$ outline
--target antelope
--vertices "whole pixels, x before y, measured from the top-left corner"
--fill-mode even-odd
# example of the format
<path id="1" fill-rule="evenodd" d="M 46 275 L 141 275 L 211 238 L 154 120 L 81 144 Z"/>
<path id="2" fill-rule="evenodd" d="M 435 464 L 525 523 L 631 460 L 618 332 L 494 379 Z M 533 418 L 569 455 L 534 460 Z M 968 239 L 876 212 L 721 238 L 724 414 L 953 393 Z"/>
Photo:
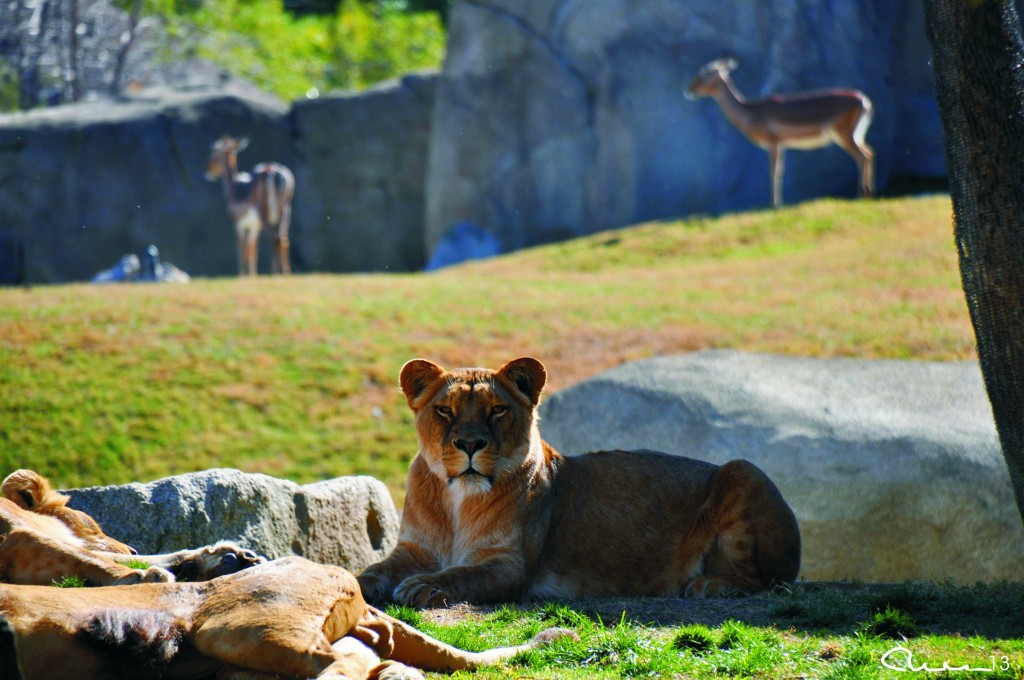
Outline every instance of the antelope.
<path id="1" fill-rule="evenodd" d="M 289 247 L 289 228 L 292 198 L 294 193 L 294 176 L 288 168 L 278 163 L 259 163 L 251 174 L 237 170 L 237 155 L 248 146 L 248 138 L 237 139 L 231 136 L 223 136 L 212 145 L 205 178 L 211 181 L 222 180 L 229 211 L 234 221 L 237 235 L 239 276 L 255 276 L 260 231 L 267 231 L 274 242 L 272 273 L 290 274 Z"/>
<path id="2" fill-rule="evenodd" d="M 864 93 L 851 89 L 836 89 L 784 95 L 774 95 L 764 99 L 746 100 L 729 76 L 739 63 L 733 58 L 715 60 L 705 65 L 687 88 L 686 95 L 689 100 L 705 96 L 713 98 L 725 116 L 749 141 L 767 151 L 769 155 L 773 202 L 774 207 L 782 205 L 782 194 L 785 148 L 816 149 L 834 143 L 847 152 L 856 162 L 860 176 L 860 192 L 864 197 L 874 194 L 874 151 L 864 140 L 873 117 L 873 104 Z"/>

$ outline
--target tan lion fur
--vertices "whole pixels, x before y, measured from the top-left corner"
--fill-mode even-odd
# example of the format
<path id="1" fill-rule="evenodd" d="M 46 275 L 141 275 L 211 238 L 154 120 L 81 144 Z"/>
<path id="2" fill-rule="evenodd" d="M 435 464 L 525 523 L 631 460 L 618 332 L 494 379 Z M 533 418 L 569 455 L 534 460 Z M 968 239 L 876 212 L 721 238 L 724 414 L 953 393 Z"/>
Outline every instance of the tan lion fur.
<path id="1" fill-rule="evenodd" d="M 469 670 L 498 661 L 571 632 L 551 628 L 524 645 L 471 653 L 446 645 L 365 604 L 354 575 L 338 567 L 319 565 L 298 557 L 288 557 L 206 582 L 141 584 L 128 586 L 73 589 L 38 586 L 0 585 L 0 615 L 9 621 L 15 632 L 15 645 L 24 680 L 83 680 L 151 678 L 181 679 L 217 676 L 219 680 L 269 678 L 317 678 L 321 680 L 406 679 L 423 678 L 413 667 L 436 671 Z"/>
<path id="2" fill-rule="evenodd" d="M 22 469 L 10 474 L 2 483 L 0 503 L 0 582 L 27 585 L 47 585 L 66 576 L 77 576 L 90 585 L 122 585 L 143 582 L 173 581 L 176 577 L 194 580 L 207 580 L 215 576 L 236 571 L 266 561 L 253 552 L 226 541 L 211 546 L 158 555 L 139 555 L 129 546 L 106 535 L 94 519 L 86 513 L 67 507 L 68 497 L 53 490 L 48 480 L 33 471 Z M 149 565 L 147 569 L 133 569 L 118 562 L 127 559 L 139 560 Z"/>
<path id="3" fill-rule="evenodd" d="M 389 600 L 420 607 L 454 603 L 603 595 L 704 597 L 734 591 L 754 591 L 795 580 L 800 564 L 800 538 L 795 516 L 773 483 L 753 464 L 738 459 L 721 466 L 653 451 L 610 451 L 565 458 L 540 438 L 537 410 L 547 374 L 541 362 L 529 357 L 511 361 L 499 369 L 466 368 L 449 371 L 420 358 L 402 368 L 400 382 L 414 415 L 420 449 L 410 466 L 398 545 L 387 558 L 358 575 L 364 594 L 370 602 Z"/>

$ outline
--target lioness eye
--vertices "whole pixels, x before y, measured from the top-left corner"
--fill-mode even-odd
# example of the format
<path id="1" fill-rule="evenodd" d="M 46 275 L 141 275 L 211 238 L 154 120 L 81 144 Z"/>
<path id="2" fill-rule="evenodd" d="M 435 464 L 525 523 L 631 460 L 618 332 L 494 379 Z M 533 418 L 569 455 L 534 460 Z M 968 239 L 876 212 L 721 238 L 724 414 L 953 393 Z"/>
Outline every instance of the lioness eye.
<path id="1" fill-rule="evenodd" d="M 436 408 L 437 413 L 443 417 L 448 418 L 452 417 L 452 411 L 450 407 L 442 405 L 437 405 Z"/>
<path id="2" fill-rule="evenodd" d="M 508 410 L 508 407 L 503 405 L 497 405 L 491 408 L 491 413 L 492 417 L 498 417 L 505 414 Z"/>

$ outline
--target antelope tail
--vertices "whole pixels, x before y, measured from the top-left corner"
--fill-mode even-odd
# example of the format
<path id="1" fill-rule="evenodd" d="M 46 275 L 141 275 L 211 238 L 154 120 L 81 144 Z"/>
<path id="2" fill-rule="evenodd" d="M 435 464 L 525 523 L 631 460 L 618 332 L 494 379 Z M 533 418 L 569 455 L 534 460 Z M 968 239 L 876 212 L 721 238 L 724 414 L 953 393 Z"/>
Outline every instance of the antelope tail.
<path id="1" fill-rule="evenodd" d="M 281 215 L 282 195 L 284 188 L 284 178 L 278 173 L 271 171 L 266 174 L 266 181 L 267 221 L 271 224 L 278 225 L 281 220 Z"/>

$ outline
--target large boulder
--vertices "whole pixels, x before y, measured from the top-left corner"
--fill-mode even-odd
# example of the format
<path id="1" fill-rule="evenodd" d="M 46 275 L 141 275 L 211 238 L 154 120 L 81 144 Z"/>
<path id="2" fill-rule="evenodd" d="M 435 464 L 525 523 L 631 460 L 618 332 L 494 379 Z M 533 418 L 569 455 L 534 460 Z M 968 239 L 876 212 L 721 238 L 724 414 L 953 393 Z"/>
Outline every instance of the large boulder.
<path id="1" fill-rule="evenodd" d="M 271 559 L 296 554 L 320 563 L 334 564 L 356 571 L 382 559 L 396 545 L 398 530 L 398 514 L 384 484 L 371 477 L 341 477 L 302 486 L 261 474 L 250 474 L 231 469 L 215 469 L 171 477 L 154 482 L 66 490 L 70 506 L 94 516 L 107 534 L 136 548 L 141 553 L 153 554 L 206 545 L 221 540 L 233 540 Z"/>
<path id="2" fill-rule="evenodd" d="M 549 397 L 542 408 L 541 435 L 561 453 L 575 455 L 594 450 L 651 448 L 720 464 L 739 457 L 753 461 L 775 481 L 797 515 L 804 543 L 801 576 L 808 579 L 853 579 L 876 582 L 918 578 L 964 582 L 1024 578 L 1024 532 L 976 362 L 933 363 L 900 361 L 827 360 L 720 351 L 705 351 L 626 364 Z"/>
<path id="3" fill-rule="evenodd" d="M 453 225 L 467 220 L 494 232 L 506 250 L 647 220 L 770 205 L 767 155 L 731 127 L 711 100 L 686 101 L 683 90 L 705 62 L 724 55 L 739 57 L 736 84 L 748 98 L 833 86 L 859 87 L 873 99 L 877 113 L 867 138 L 877 151 L 879 185 L 884 189 L 890 177 L 932 177 L 945 175 L 940 124 L 935 106 L 921 3 L 910 0 L 870 0 L 853 4 L 824 0 L 778 0 L 771 2 L 672 0 L 478 0 L 453 4 L 445 64 L 437 88 L 427 180 L 427 241 L 431 249 Z M 858 173 L 851 158 L 834 146 L 826 150 L 788 153 L 784 197 L 791 202 L 823 195 L 854 196 Z"/>

